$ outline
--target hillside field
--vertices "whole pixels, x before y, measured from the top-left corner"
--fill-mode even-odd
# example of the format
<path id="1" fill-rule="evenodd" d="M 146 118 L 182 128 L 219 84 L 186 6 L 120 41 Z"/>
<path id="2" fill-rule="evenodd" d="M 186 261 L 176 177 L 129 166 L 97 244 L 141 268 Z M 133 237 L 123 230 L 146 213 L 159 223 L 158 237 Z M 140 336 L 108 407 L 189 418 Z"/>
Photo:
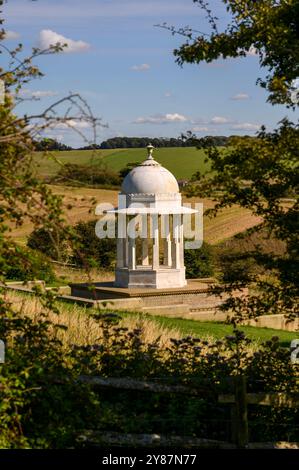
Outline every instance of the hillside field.
<path id="1" fill-rule="evenodd" d="M 128 149 L 62 151 L 50 152 L 46 155 L 41 152 L 34 152 L 33 161 L 37 168 L 37 176 L 47 180 L 55 176 L 61 166 L 67 163 L 90 164 L 99 165 L 103 164 L 117 172 L 129 163 L 142 162 L 148 154 L 146 148 Z M 118 189 L 108 189 L 90 188 L 82 186 L 78 187 L 50 184 L 53 193 L 62 196 L 65 208 L 65 217 L 68 223 L 73 225 L 80 221 L 88 221 L 96 218 L 93 212 L 90 213 L 93 198 L 99 203 L 107 202 L 117 206 Z M 204 218 L 204 240 L 209 243 L 216 244 L 233 236 L 259 223 L 260 219 L 252 215 L 249 211 L 237 206 L 233 206 L 222 211 L 214 218 Z M 203 150 L 199 150 L 194 147 L 178 147 L 176 148 L 159 148 L 154 151 L 155 158 L 175 175 L 177 179 L 186 179 L 191 177 L 193 173 L 199 170 L 204 173 L 208 168 Z M 24 245 L 33 228 L 29 221 L 24 220 L 22 226 L 12 229 L 12 236 Z M 213 202 L 209 199 L 193 198 L 185 198 L 183 202 L 190 203 L 202 202 L 205 210 L 213 206 Z"/>
<path id="2" fill-rule="evenodd" d="M 46 157 L 42 152 L 36 152 L 33 157 L 34 162 L 38 165 L 38 175 L 43 178 L 53 177 L 59 170 L 60 166 L 67 163 L 88 164 L 98 165 L 103 164 L 117 172 L 123 168 L 129 163 L 141 162 L 146 159 L 147 151 L 145 148 L 133 148 L 131 149 L 122 149 L 100 150 L 93 151 L 91 150 L 80 150 L 49 152 Z M 203 150 L 199 150 L 193 147 L 159 148 L 154 150 L 154 158 L 175 175 L 177 179 L 188 179 L 197 171 L 206 172 L 208 168 L 208 164 L 204 162 L 205 156 Z"/>
<path id="3" fill-rule="evenodd" d="M 59 185 L 49 185 L 54 194 L 60 195 L 63 199 L 63 203 L 65 207 L 65 218 L 68 223 L 73 225 L 80 221 L 86 221 L 98 218 L 89 210 L 93 208 L 91 199 L 95 198 L 98 203 L 110 203 L 114 206 L 117 206 L 118 190 L 97 189 L 81 187 L 74 187 Z M 222 210 L 217 216 L 212 218 L 204 217 L 204 240 L 209 243 L 215 244 L 220 242 L 259 223 L 261 219 L 252 215 L 249 210 L 244 209 L 237 206 L 235 206 Z M 26 243 L 26 239 L 31 232 L 33 228 L 29 221 L 24 220 L 22 226 L 12 229 L 12 236 L 21 243 Z M 193 203 L 199 202 L 203 203 L 204 210 L 212 207 L 213 203 L 211 200 L 198 198 L 184 198 L 182 202 Z"/>

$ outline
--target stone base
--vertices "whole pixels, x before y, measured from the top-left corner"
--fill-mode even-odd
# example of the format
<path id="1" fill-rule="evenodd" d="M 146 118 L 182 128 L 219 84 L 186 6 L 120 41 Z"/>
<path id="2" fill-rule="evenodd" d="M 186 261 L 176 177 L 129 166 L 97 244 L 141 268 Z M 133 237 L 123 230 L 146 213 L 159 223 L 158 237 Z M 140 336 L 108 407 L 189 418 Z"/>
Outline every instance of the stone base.
<path id="1" fill-rule="evenodd" d="M 86 304 L 96 306 L 100 309 L 114 309 L 117 311 L 131 311 L 175 317 L 181 317 L 206 321 L 213 320 L 224 321 L 228 315 L 224 312 L 220 312 L 219 308 L 228 295 L 223 293 L 220 297 L 210 293 L 210 287 L 216 283 L 213 279 L 207 278 L 205 279 L 196 279 L 188 280 L 186 285 L 182 287 L 154 288 L 148 288 L 142 287 L 132 288 L 116 287 L 113 282 L 95 282 L 92 284 L 71 284 L 71 298 L 82 303 L 86 298 Z M 245 288 L 243 291 L 236 291 L 235 295 L 237 296 L 249 294 Z"/>
<path id="2" fill-rule="evenodd" d="M 131 270 L 127 268 L 117 268 L 116 273 L 114 286 L 122 288 L 151 288 L 155 289 L 176 288 L 183 287 L 187 285 L 185 277 L 185 267 L 180 269 L 162 268 L 155 270 L 150 269 L 147 267 L 139 267 L 135 270 Z"/>
<path id="3" fill-rule="evenodd" d="M 210 294 L 209 290 L 213 283 L 213 279 L 194 279 L 187 281 L 187 285 L 180 287 L 171 287 L 160 289 L 154 288 L 130 288 L 116 287 L 113 282 L 94 282 L 94 284 L 71 284 L 71 296 L 79 300 L 89 299 L 87 302 L 95 302 L 98 308 L 114 308 L 117 310 L 128 310 L 154 314 L 162 315 L 174 316 L 187 314 L 191 318 L 203 317 L 203 319 L 215 319 L 215 313 L 218 312 L 217 317 L 218 320 L 225 319 L 226 314 L 221 314 L 218 310 L 224 298 L 220 298 Z"/>

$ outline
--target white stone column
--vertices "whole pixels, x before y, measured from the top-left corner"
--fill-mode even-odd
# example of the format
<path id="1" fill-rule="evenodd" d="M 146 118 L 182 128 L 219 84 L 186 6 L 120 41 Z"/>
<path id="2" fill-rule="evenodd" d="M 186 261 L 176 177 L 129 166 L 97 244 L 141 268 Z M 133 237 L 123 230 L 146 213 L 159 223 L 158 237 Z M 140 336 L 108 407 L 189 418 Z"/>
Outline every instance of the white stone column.
<path id="1" fill-rule="evenodd" d="M 124 266 L 125 259 L 124 258 L 124 239 L 122 238 L 118 238 L 117 243 L 117 262 L 116 267 L 119 268 L 123 268 Z"/>
<path id="2" fill-rule="evenodd" d="M 149 252 L 148 241 L 147 239 L 143 239 L 142 242 L 142 266 L 149 266 Z"/>
<path id="3" fill-rule="evenodd" d="M 181 248 L 181 214 L 174 214 L 173 217 L 173 234 L 174 238 L 173 243 L 173 248 L 172 255 L 173 267 L 178 270 L 181 266 L 181 256 L 180 252 Z"/>
<path id="4" fill-rule="evenodd" d="M 184 266 L 184 231 L 183 220 L 183 216 L 181 216 L 180 233 L 180 265 L 182 269 Z"/>
<path id="5" fill-rule="evenodd" d="M 131 270 L 135 270 L 136 268 L 136 246 L 135 239 L 130 237 L 128 239 L 128 268 Z"/>
<path id="6" fill-rule="evenodd" d="M 158 269 L 159 267 L 159 219 L 159 215 L 157 214 L 152 214 L 151 217 L 152 228 L 153 248 L 153 259 L 152 268 L 154 269 Z"/>
<path id="7" fill-rule="evenodd" d="M 143 213 L 142 218 L 142 228 L 141 233 L 142 253 L 142 266 L 148 266 L 149 264 L 149 254 L 148 233 L 148 215 Z"/>
<path id="8" fill-rule="evenodd" d="M 172 267 L 172 251 L 171 242 L 170 223 L 170 219 L 171 215 L 170 214 L 166 214 L 162 216 L 161 217 L 162 229 L 162 233 L 164 244 L 164 265 L 168 267 Z"/>
<path id="9" fill-rule="evenodd" d="M 124 241 L 124 253 L 125 267 L 128 267 L 129 259 L 129 244 L 128 235 L 126 235 L 126 237 Z"/>
<path id="10" fill-rule="evenodd" d="M 117 249 L 117 268 L 122 268 L 127 265 L 126 264 L 126 215 L 122 214 L 118 214 L 118 228 Z"/>

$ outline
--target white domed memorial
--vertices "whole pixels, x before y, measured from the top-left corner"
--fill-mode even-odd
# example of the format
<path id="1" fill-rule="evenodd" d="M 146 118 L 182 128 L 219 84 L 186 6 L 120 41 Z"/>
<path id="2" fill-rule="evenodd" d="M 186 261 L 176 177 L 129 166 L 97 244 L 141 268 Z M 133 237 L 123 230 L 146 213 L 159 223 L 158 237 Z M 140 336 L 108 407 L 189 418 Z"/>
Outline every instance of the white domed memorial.
<path id="1" fill-rule="evenodd" d="M 147 159 L 132 169 L 124 179 L 119 195 L 118 208 L 106 211 L 117 216 L 117 259 L 115 273 L 115 281 L 99 281 L 70 284 L 71 296 L 64 297 L 88 306 L 96 305 L 98 309 L 110 309 L 133 311 L 170 316 L 177 316 L 202 320 L 215 320 L 224 321 L 228 315 L 221 311 L 220 306 L 230 294 L 224 294 L 220 297 L 211 293 L 210 287 L 215 285 L 215 280 L 211 278 L 186 279 L 184 261 L 184 229 L 186 234 L 190 233 L 190 226 L 184 227 L 184 214 L 193 214 L 199 211 L 183 206 L 177 180 L 170 172 L 153 159 L 153 147 L 149 144 Z M 249 294 L 244 290 L 235 292 L 236 297 Z M 194 217 L 195 228 L 198 217 Z"/>
<path id="2" fill-rule="evenodd" d="M 113 211 L 109 211 L 117 214 L 118 226 L 117 253 L 117 261 L 115 275 L 115 287 L 128 288 L 150 288 L 159 289 L 185 287 L 187 283 L 185 274 L 184 253 L 183 214 L 191 214 L 197 211 L 183 206 L 178 184 L 173 174 L 153 159 L 153 145 L 148 145 L 148 158 L 130 171 L 124 179 L 119 196 L 118 208 Z"/>

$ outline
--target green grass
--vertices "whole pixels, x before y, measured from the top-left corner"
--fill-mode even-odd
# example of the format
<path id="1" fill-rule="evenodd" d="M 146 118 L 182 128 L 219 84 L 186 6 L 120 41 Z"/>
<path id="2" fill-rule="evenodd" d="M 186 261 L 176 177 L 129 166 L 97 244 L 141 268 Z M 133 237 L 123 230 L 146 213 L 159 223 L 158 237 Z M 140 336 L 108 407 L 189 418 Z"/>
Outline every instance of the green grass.
<path id="1" fill-rule="evenodd" d="M 96 165 L 103 163 L 113 170 L 118 171 L 126 166 L 128 163 L 141 162 L 146 159 L 147 151 L 143 148 L 132 149 L 117 149 L 94 151 L 87 150 L 51 152 L 47 157 L 41 152 L 34 153 L 34 161 L 38 166 L 37 174 L 42 178 L 53 177 L 59 170 L 61 165 L 68 163 L 87 164 L 92 163 Z M 206 172 L 208 167 L 204 160 L 205 156 L 203 150 L 198 150 L 194 147 L 178 148 L 160 148 L 156 149 L 154 155 L 156 160 L 174 174 L 177 179 L 188 179 L 197 171 Z"/>
<path id="2" fill-rule="evenodd" d="M 210 321 L 204 322 L 200 321 L 176 318 L 158 317 L 152 317 L 162 325 L 168 328 L 176 328 L 184 334 L 189 335 L 195 335 L 196 337 L 207 336 L 212 336 L 217 339 L 222 338 L 227 335 L 232 334 L 233 328 L 231 325 L 222 322 Z M 274 336 L 279 337 L 280 343 L 284 346 L 289 346 L 291 341 L 296 338 L 298 338 L 298 333 L 268 328 L 263 328 L 251 326 L 240 326 L 240 329 L 252 340 L 259 343 L 269 340 Z"/>
<path id="3" fill-rule="evenodd" d="M 204 152 L 193 147 L 188 147 L 184 148 L 159 148 L 154 151 L 154 158 L 176 176 L 174 177 L 181 179 L 189 178 L 197 171 L 206 172 L 208 167 L 204 161 L 205 157 Z M 104 160 L 109 167 L 117 171 L 125 167 L 127 163 L 136 162 L 142 162 L 146 157 L 146 149 L 120 149 L 104 157 Z"/>
<path id="4" fill-rule="evenodd" d="M 162 326 L 170 330 L 175 329 L 180 331 L 183 335 L 187 336 L 191 335 L 196 337 L 203 338 L 209 337 L 217 339 L 221 339 L 228 335 L 233 334 L 233 326 L 224 322 L 214 321 L 200 321 L 189 319 L 169 317 L 155 315 L 151 315 L 138 312 L 126 311 L 118 311 L 109 309 L 105 309 L 102 313 L 115 313 L 121 317 L 134 316 L 140 316 L 148 318 L 158 323 Z M 265 328 L 250 326 L 240 326 L 239 329 L 243 331 L 249 339 L 256 343 L 261 343 L 271 339 L 274 336 L 279 337 L 279 343 L 285 347 L 289 347 L 292 340 L 299 337 L 298 333 L 288 331 L 269 328 Z M 87 314 L 99 312 L 97 309 L 81 307 L 77 305 L 76 309 L 81 309 Z M 66 303 L 62 301 L 59 301 L 60 307 L 71 312 L 72 307 L 72 303 Z"/>
<path id="5" fill-rule="evenodd" d="M 158 323 L 162 326 L 169 329 L 177 329 L 184 335 L 188 336 L 189 335 L 201 338 L 202 337 L 212 337 L 219 340 L 227 335 L 233 334 L 233 326 L 224 322 L 212 321 L 200 321 L 188 319 L 159 316 L 133 312 L 124 312 L 112 310 L 106 310 L 106 312 L 115 313 L 122 317 L 130 315 L 136 315 L 146 317 Z M 271 339 L 272 337 L 277 336 L 281 345 L 285 347 L 289 347 L 292 340 L 298 338 L 298 333 L 288 331 L 269 328 L 265 328 L 250 326 L 240 326 L 239 329 L 243 331 L 249 339 L 257 343 L 261 343 Z"/>
<path id="6" fill-rule="evenodd" d="M 67 163 L 88 164 L 100 164 L 104 157 L 104 153 L 97 151 L 86 150 L 82 151 L 72 150 L 74 151 L 56 151 L 50 152 L 46 155 L 42 152 L 35 152 L 33 157 L 33 161 L 37 168 L 37 174 L 42 178 L 46 178 L 54 176 L 59 170 L 61 166 Z M 107 150 L 106 149 L 107 157 L 111 151 Z"/>

